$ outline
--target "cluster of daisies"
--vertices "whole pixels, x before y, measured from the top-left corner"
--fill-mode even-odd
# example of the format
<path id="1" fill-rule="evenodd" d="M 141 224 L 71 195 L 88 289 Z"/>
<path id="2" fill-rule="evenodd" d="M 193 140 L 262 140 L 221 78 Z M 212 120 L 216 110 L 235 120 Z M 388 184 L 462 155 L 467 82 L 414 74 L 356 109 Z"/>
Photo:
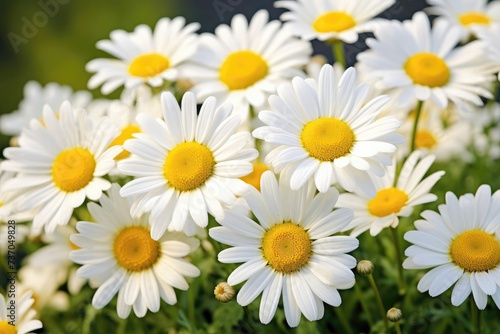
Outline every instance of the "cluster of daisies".
<path id="1" fill-rule="evenodd" d="M 117 30 L 96 45 L 111 57 L 91 60 L 85 69 L 93 74 L 87 86 L 91 89 L 100 87 L 103 95 L 122 89 L 120 100 L 94 99 L 89 92 L 74 92 L 67 86 L 29 82 L 18 111 L 0 117 L 0 131 L 13 137 L 0 165 L 0 221 L 17 220 L 17 241 L 39 237 L 46 245 L 25 258 L 19 276 L 23 294 L 17 324 L 6 320 L 4 296 L 0 296 L 0 333 L 26 333 L 42 326 L 31 309 L 35 294 L 38 310 L 49 304 L 64 311 L 70 298 L 88 284 L 96 290 L 91 303 L 97 310 L 106 306 L 115 297 L 118 317 L 127 318 L 132 311 L 138 318 L 160 310 L 162 301 L 172 305 L 177 303 L 176 289 L 186 290 L 201 271 L 189 258 L 206 241 L 227 245 L 218 255 L 220 263 L 243 263 L 225 278 L 229 287 L 243 283 L 235 299 L 242 307 L 260 297 L 259 319 L 265 325 L 273 319 L 281 300 L 288 326 L 297 327 L 302 315 L 311 322 L 324 317 L 325 303 L 338 308 L 342 301 L 339 291 L 354 287 L 356 259 L 348 253 L 364 246 L 355 238 L 365 232 L 375 237 L 386 228 L 396 229 L 401 218 L 410 216 L 417 206 L 438 200 L 431 190 L 446 172 L 427 173 L 435 160 L 470 159 L 477 155 L 500 159 L 500 106 L 494 101 L 500 68 L 500 1 L 428 0 L 428 13 L 439 16 L 431 23 L 426 13 L 418 12 L 408 21 L 373 19 L 396 3 L 392 0 L 288 0 L 275 2 L 275 6 L 286 10 L 279 20 L 270 20 L 267 11 L 260 10 L 249 20 L 239 13 L 212 33 L 197 34 L 199 23 L 186 24 L 184 18 L 162 18 L 153 29 L 141 24 L 132 32 Z M 405 251 L 404 269 L 431 269 L 420 281 L 417 289 L 436 297 L 453 286 L 452 305 L 460 305 L 471 293 L 479 309 L 485 309 L 489 295 L 500 309 L 500 193 L 483 184 L 476 193 L 457 197 L 450 192 L 437 212 L 427 210 L 404 237 L 412 245 Z M 342 48 L 357 41 L 359 33 L 372 32 L 354 67 L 343 68 Z M 316 39 L 333 46 L 337 58 L 334 67 L 314 57 L 310 41 Z M 8 227 L 2 223 L 0 230 L 4 236 Z M 0 241 L 1 251 L 6 252 L 5 240 Z"/>

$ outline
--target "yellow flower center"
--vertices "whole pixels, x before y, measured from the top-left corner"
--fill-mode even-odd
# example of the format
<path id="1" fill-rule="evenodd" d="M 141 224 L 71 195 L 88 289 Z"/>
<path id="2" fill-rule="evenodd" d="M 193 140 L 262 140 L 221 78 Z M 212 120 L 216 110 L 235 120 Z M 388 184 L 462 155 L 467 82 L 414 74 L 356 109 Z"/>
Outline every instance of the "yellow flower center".
<path id="1" fill-rule="evenodd" d="M 426 52 L 416 54 L 409 58 L 405 64 L 404 69 L 409 77 L 412 79 L 415 84 L 431 87 L 431 88 L 443 86 L 447 84 L 450 78 L 450 71 L 447 65 L 443 59 L 432 53 L 424 53 Z"/>
<path id="2" fill-rule="evenodd" d="M 52 168 L 52 177 L 55 184 L 60 190 L 67 192 L 72 192 L 77 191 L 85 187 L 92 181 L 94 172 L 96 167 L 96 162 L 94 156 L 86 149 L 79 147 L 74 147 L 61 152 L 54 161 Z"/>
<path id="3" fill-rule="evenodd" d="M 4 203 L 0 201 L 0 206 L 1 208 L 4 204 Z"/>
<path id="4" fill-rule="evenodd" d="M 119 232 L 115 239 L 113 247 L 114 255 L 119 265 L 128 270 L 136 272 L 149 269 L 156 263 L 160 256 L 161 252 L 161 246 L 159 242 L 152 239 L 150 235 L 150 231 L 146 227 L 140 226 L 133 226 L 125 228 Z"/>
<path id="5" fill-rule="evenodd" d="M 269 69 L 267 62 L 259 55 L 251 51 L 245 51 L 238 51 L 230 54 L 223 63 L 220 69 L 219 76 L 221 81 L 228 86 L 229 90 L 237 90 L 246 89 L 267 76 Z"/>
<path id="6" fill-rule="evenodd" d="M 344 12 L 340 11 L 330 11 L 320 16 L 314 21 L 313 26 L 314 30 L 321 33 L 337 32 L 341 32 L 347 30 L 356 26 L 356 22 L 352 16 Z"/>
<path id="7" fill-rule="evenodd" d="M 241 177 L 241 180 L 251 185 L 260 191 L 260 180 L 263 173 L 269 169 L 267 165 L 261 163 L 257 163 L 253 165 L 253 171 L 249 174 L 243 177 Z"/>
<path id="8" fill-rule="evenodd" d="M 0 334 L 16 334 L 17 332 L 17 330 L 15 326 L 9 324 L 8 322 L 4 321 L 0 321 Z"/>
<path id="9" fill-rule="evenodd" d="M 499 240 L 492 235 L 480 230 L 469 230 L 459 235 L 452 241 L 449 252 L 453 262 L 461 268 L 468 272 L 482 272 L 493 269 L 500 264 L 500 245 Z"/>
<path id="10" fill-rule="evenodd" d="M 368 206 L 369 212 L 373 215 L 379 217 L 383 217 L 400 212 L 401 208 L 405 205 L 408 200 L 408 195 L 404 192 L 396 188 L 392 187 L 390 188 L 382 189 L 377 192 L 376 196 L 369 201 Z"/>
<path id="11" fill-rule="evenodd" d="M 264 257 L 275 271 L 283 273 L 292 273 L 298 271 L 307 264 L 312 254 L 312 247 L 309 235 L 304 228 L 296 224 L 288 222 L 272 226 L 264 235 L 262 242 L 262 249 Z"/>
<path id="12" fill-rule="evenodd" d="M 301 141 L 303 146 L 309 154 L 310 156 L 322 161 L 332 161 L 337 158 L 347 155 L 350 151 L 354 144 L 355 138 L 354 132 L 347 123 L 339 119 L 333 118 L 326 117 L 317 119 L 306 124 L 301 133 Z"/>
<path id="13" fill-rule="evenodd" d="M 418 148 L 432 149 L 437 143 L 437 139 L 436 138 L 430 131 L 426 130 L 422 130 L 417 132 L 415 139 L 415 147 Z"/>
<path id="14" fill-rule="evenodd" d="M 137 56 L 129 65 L 128 71 L 130 75 L 138 77 L 147 78 L 153 77 L 159 74 L 168 69 L 170 65 L 170 61 L 164 56 L 160 54 L 156 53 L 150 53 Z"/>
<path id="15" fill-rule="evenodd" d="M 133 138 L 133 134 L 141 132 L 141 130 L 139 126 L 132 124 L 122 128 L 120 135 L 113 140 L 110 145 L 110 147 L 116 146 L 119 145 L 123 145 L 126 140 L 131 139 Z M 130 152 L 124 150 L 114 158 L 116 159 L 114 160 L 119 160 L 130 157 Z"/>
<path id="16" fill-rule="evenodd" d="M 215 161 L 211 150 L 207 147 L 201 144 L 194 142 L 186 142 L 178 145 L 167 154 L 164 166 L 164 176 L 171 186 L 180 191 L 189 191 L 200 187 L 209 179 L 213 172 Z"/>
<path id="17" fill-rule="evenodd" d="M 485 25 L 489 25 L 491 23 L 491 19 L 486 15 L 484 13 L 478 12 L 467 12 L 459 16 L 459 21 L 462 25 L 467 26 L 475 24 Z"/>

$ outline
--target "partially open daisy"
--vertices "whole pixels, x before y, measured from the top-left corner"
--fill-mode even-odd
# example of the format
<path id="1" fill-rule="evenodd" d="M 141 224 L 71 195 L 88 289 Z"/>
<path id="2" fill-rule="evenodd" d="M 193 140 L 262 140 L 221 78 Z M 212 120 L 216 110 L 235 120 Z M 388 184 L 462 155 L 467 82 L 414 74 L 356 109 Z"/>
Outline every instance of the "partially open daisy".
<path id="1" fill-rule="evenodd" d="M 191 79 L 195 84 L 192 90 L 200 102 L 211 96 L 216 97 L 219 102 L 231 102 L 246 121 L 248 115 L 249 105 L 258 108 L 264 104 L 270 94 L 275 93 L 277 85 L 296 76 L 305 76 L 301 68 L 307 64 L 312 49 L 309 44 L 292 36 L 292 32 L 289 26 L 284 26 L 278 21 L 269 21 L 268 11 L 262 10 L 255 14 L 249 23 L 243 15 L 239 14 L 234 16 L 230 27 L 224 24 L 217 27 L 214 34 L 203 34 L 201 38 L 200 47 L 194 58 L 195 63 L 185 69 L 185 75 Z"/>
<path id="2" fill-rule="evenodd" d="M 290 12 L 286 12 L 279 17 L 284 21 L 290 21 L 295 35 L 297 35 L 306 40 L 318 39 L 323 41 L 328 40 L 341 40 L 347 43 L 355 43 L 358 39 L 358 34 L 364 32 L 368 32 L 372 30 L 371 19 L 385 10 L 394 4 L 395 0 L 381 0 L 377 1 L 367 0 L 352 0 L 348 1 L 330 0 L 300 0 L 296 1 L 276 1 L 275 6 L 281 8 L 286 8 Z"/>
<path id="3" fill-rule="evenodd" d="M 161 86 L 165 81 L 176 81 L 179 77 L 179 67 L 196 52 L 198 36 L 194 33 L 199 29 L 199 23 L 191 23 L 186 26 L 184 17 L 177 17 L 173 19 L 167 18 L 160 19 L 156 25 L 154 31 L 147 25 L 138 25 L 133 32 L 129 33 L 122 30 L 116 30 L 110 33 L 111 40 L 102 40 L 97 43 L 97 48 L 107 52 L 119 59 L 109 59 L 101 58 L 90 61 L 86 67 L 87 71 L 95 73 L 88 83 L 88 88 L 93 89 L 102 85 L 101 92 L 107 95 L 123 85 L 128 88 L 136 87 L 146 83 L 155 87 Z"/>
<path id="4" fill-rule="evenodd" d="M 360 66 L 369 80 L 373 80 L 395 98 L 398 105 L 405 105 L 417 99 L 421 101 L 432 100 L 441 108 L 445 108 L 450 101 L 462 108 L 466 108 L 465 104 L 470 103 L 481 106 L 483 103 L 480 97 L 493 98 L 492 94 L 484 87 L 485 83 L 494 81 L 493 75 L 498 69 L 498 65 L 487 58 L 485 47 L 481 42 L 474 42 L 464 46 L 453 49 L 460 41 L 460 29 L 443 20 L 437 20 L 435 26 L 431 29 L 428 17 L 423 12 L 417 12 L 411 21 L 402 22 L 394 20 L 385 24 L 375 31 L 375 39 L 368 39 L 367 44 L 370 49 L 358 55 Z"/>
<path id="5" fill-rule="evenodd" d="M 83 111 L 75 115 L 69 103 L 63 103 L 58 117 L 48 106 L 43 113 L 43 123 L 35 119 L 31 121 L 30 127 L 24 129 L 19 139 L 20 147 L 9 147 L 4 150 L 4 156 L 9 159 L 2 162 L 0 166 L 3 170 L 20 172 L 16 177 L 8 181 L 5 186 L 6 190 L 22 190 L 25 194 L 19 199 L 18 207 L 20 211 L 37 209 L 33 222 L 33 230 L 39 230 L 45 226 L 46 233 L 52 233 L 58 225 L 64 225 L 68 223 L 74 208 L 79 207 L 84 202 L 85 198 L 96 200 L 101 196 L 102 192 L 110 187 L 110 183 L 102 177 L 115 165 L 113 158 L 121 151 L 119 147 L 107 148 L 117 133 L 117 129 L 105 118 L 95 122 L 90 122 Z"/>
<path id="6" fill-rule="evenodd" d="M 395 176 L 395 164 L 389 167 L 385 177 L 374 179 L 377 192 L 375 196 L 370 196 L 362 191 L 358 191 L 353 194 L 345 193 L 341 194 L 336 206 L 346 208 L 352 209 L 354 213 L 354 220 L 344 229 L 347 231 L 352 229 L 351 236 L 357 236 L 369 229 L 370 235 L 375 236 L 385 228 L 390 227 L 396 228 L 399 223 L 399 217 L 407 217 L 413 212 L 413 208 L 418 205 L 435 201 L 437 196 L 429 193 L 431 189 L 440 178 L 444 175 L 444 171 L 436 172 L 424 179 L 425 175 L 436 157 L 430 155 L 420 160 L 423 154 L 419 151 L 415 151 L 407 159 L 395 184 L 394 180 Z"/>
<path id="7" fill-rule="evenodd" d="M 184 258 L 198 247 L 199 241 L 177 232 L 167 233 L 157 241 L 151 238 L 147 214 L 137 218 L 132 218 L 129 213 L 133 200 L 120 197 L 120 187 L 114 183 L 107 195 L 103 195 L 99 201 L 100 205 L 91 202 L 87 207 L 95 222 L 78 222 L 76 227 L 80 234 L 71 235 L 71 241 L 80 248 L 71 252 L 70 256 L 73 261 L 84 265 L 76 271 L 80 277 L 92 279 L 99 287 L 94 295 L 92 303 L 96 309 L 104 308 L 118 292 L 117 311 L 119 317 L 127 318 L 132 308 L 138 317 L 144 317 L 147 311 L 158 312 L 161 299 L 173 306 L 177 301 L 174 289 L 188 290 L 188 284 L 184 277 L 197 277 L 201 272 Z"/>
<path id="8" fill-rule="evenodd" d="M 292 168 L 290 184 L 292 189 L 296 190 L 307 182 L 309 178 L 314 178 L 317 189 L 322 192 L 327 192 L 333 182 L 338 182 L 345 190 L 352 191 L 359 187 L 364 188 L 366 193 L 375 194 L 375 189 L 368 173 L 373 173 L 380 177 L 384 175 L 383 165 L 393 164 L 388 154 L 395 152 L 397 144 L 403 142 L 403 137 L 394 133 L 401 123 L 393 116 L 376 119 L 379 113 L 389 100 L 388 96 L 380 96 L 366 103 L 366 99 L 370 87 L 366 84 L 356 85 L 356 71 L 352 68 L 348 69 L 338 83 L 331 65 L 326 65 L 322 68 L 318 84 L 312 79 L 293 78 L 293 84 L 283 84 L 278 89 L 278 96 L 271 96 L 270 101 L 273 111 L 261 111 L 259 117 L 267 126 L 259 128 L 253 132 L 254 136 L 268 142 L 281 145 L 268 154 L 265 161 L 279 173 L 286 167 Z"/>
<path id="9" fill-rule="evenodd" d="M 216 217 L 223 217 L 223 205 L 232 205 L 238 196 L 244 195 L 248 185 L 239 178 L 252 172 L 251 160 L 257 158 L 258 152 L 254 149 L 245 147 L 252 138 L 248 132 L 236 132 L 240 122 L 240 115 L 231 115 L 232 106 L 227 103 L 216 109 L 216 98 L 210 98 L 204 102 L 199 115 L 197 115 L 196 101 L 192 93 L 186 93 L 182 100 L 182 111 L 172 93 L 163 93 L 161 98 L 164 120 L 156 119 L 146 114 L 137 115 L 137 121 L 143 133 L 135 135 L 136 139 L 126 141 L 124 147 L 134 156 L 118 163 L 118 168 L 121 173 L 137 177 L 122 188 L 121 192 L 122 196 L 138 196 L 131 211 L 134 217 L 145 212 L 151 212 L 150 221 L 152 225 L 151 236 L 157 241 L 167 229 L 184 232 L 192 236 L 196 231 L 196 226 L 205 227 L 208 222 L 208 212 Z"/>
<path id="10" fill-rule="evenodd" d="M 485 44 L 488 51 L 487 53 L 490 59 L 500 65 L 500 46 L 498 40 L 500 37 L 500 24 L 495 24 L 487 29 L 483 27 L 478 26 L 473 28 L 476 34 Z M 498 77 L 500 81 L 500 71 Z"/>
<path id="11" fill-rule="evenodd" d="M 439 214 L 433 211 L 424 211 L 421 215 L 424 219 L 415 222 L 416 231 L 410 231 L 405 234 L 404 238 L 412 244 L 405 252 L 408 257 L 402 265 L 407 269 L 421 269 L 434 268 L 422 277 L 417 287 L 420 292 L 428 292 L 433 297 L 438 296 L 455 284 L 451 297 L 451 301 L 454 306 L 462 304 L 471 292 L 478 308 L 482 309 L 486 308 L 488 296 L 491 296 L 500 310 L 500 191 L 496 191 L 492 196 L 490 186 L 482 185 L 475 194 L 465 194 L 458 199 L 451 191 L 446 194 L 446 203 L 439 206 Z"/>
<path id="12" fill-rule="evenodd" d="M 474 32 L 475 27 L 489 27 L 496 23 L 500 23 L 500 2 L 496 1 L 492 1 L 488 4 L 488 0 L 426 0 L 432 7 L 427 8 L 426 11 L 430 14 L 442 16 L 446 20 L 454 25 L 460 27 L 462 36 L 464 39 L 468 39 Z"/>
<path id="13" fill-rule="evenodd" d="M 32 319 L 36 316 L 36 311 L 31 308 L 34 302 L 31 292 L 25 292 L 17 298 L 10 299 L 12 298 L 5 299 L 4 295 L 0 294 L 0 333 L 11 334 L 26 334 L 41 328 L 43 327 L 41 321 Z M 13 319 L 8 316 L 12 315 L 7 313 L 13 303 L 15 310 Z"/>
<path id="14" fill-rule="evenodd" d="M 24 96 L 17 110 L 11 113 L 0 116 L 0 132 L 8 135 L 19 136 L 23 127 L 28 126 L 32 118 L 42 119 L 43 108 L 47 103 L 54 111 L 58 112 L 61 106 L 64 101 L 69 101 L 74 109 L 80 109 L 88 106 L 92 99 L 90 92 L 82 91 L 74 92 L 69 86 L 61 85 L 54 83 L 49 83 L 44 86 L 35 81 L 28 81 L 24 87 Z"/>
<path id="15" fill-rule="evenodd" d="M 263 174 L 261 181 L 261 193 L 253 187 L 246 197 L 257 222 L 237 212 L 227 211 L 223 219 L 217 221 L 223 226 L 210 229 L 209 234 L 213 239 L 234 247 L 219 252 L 218 259 L 224 263 L 244 263 L 230 274 L 226 283 L 233 286 L 247 280 L 237 295 L 237 302 L 244 307 L 249 304 L 262 293 L 259 316 L 262 323 L 268 324 L 274 316 L 281 296 L 283 294 L 283 305 L 287 322 L 292 327 L 298 326 L 302 313 L 310 321 L 322 319 L 324 312 L 323 302 L 333 306 L 339 306 L 342 301 L 337 289 L 350 289 L 355 283 L 354 273 L 350 270 L 356 266 L 356 259 L 346 254 L 358 248 L 358 240 L 351 236 L 331 236 L 343 229 L 352 220 L 352 211 L 348 209 L 338 209 L 332 212 L 339 193 L 335 188 L 315 196 L 312 182 L 297 191 L 292 191 L 287 181 L 281 178 L 279 184 L 272 172 L 268 171 Z"/>

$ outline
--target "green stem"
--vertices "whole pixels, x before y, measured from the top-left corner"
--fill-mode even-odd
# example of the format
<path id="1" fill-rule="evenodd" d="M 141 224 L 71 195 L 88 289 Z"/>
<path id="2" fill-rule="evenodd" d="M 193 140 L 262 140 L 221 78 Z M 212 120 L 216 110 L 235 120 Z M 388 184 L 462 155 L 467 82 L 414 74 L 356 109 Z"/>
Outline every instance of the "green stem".
<path id="1" fill-rule="evenodd" d="M 397 334 L 401 334 L 401 329 L 398 321 L 397 323 L 396 321 L 395 326 L 396 332 Z"/>
<path id="2" fill-rule="evenodd" d="M 367 305 L 363 295 L 360 288 L 358 284 L 355 284 L 354 287 L 355 292 L 358 299 L 367 318 L 367 320 L 370 326 L 370 328 L 373 327 L 373 322 L 370 311 Z"/>
<path id="3" fill-rule="evenodd" d="M 352 334 L 351 326 L 350 326 L 348 321 L 344 313 L 340 307 L 334 307 L 334 309 L 339 320 L 343 328 L 343 333 L 350 334 Z"/>
<path id="4" fill-rule="evenodd" d="M 331 42 L 332 46 L 333 54 L 336 62 L 337 62 L 342 65 L 343 69 L 345 69 L 347 64 L 346 63 L 345 55 L 344 50 L 344 45 L 343 41 L 339 40 L 335 40 Z"/>
<path id="5" fill-rule="evenodd" d="M 423 101 L 418 101 L 416 109 L 415 122 L 414 122 L 412 134 L 410 146 L 410 151 L 408 155 L 410 155 L 415 149 L 415 141 L 418 127 L 418 123 L 421 115 L 423 105 Z"/>
<path id="6" fill-rule="evenodd" d="M 195 311 L 195 296 L 196 298 L 195 291 L 194 287 L 190 287 L 192 288 L 188 290 L 188 316 L 191 327 L 192 328 L 196 328 Z"/>
<path id="7" fill-rule="evenodd" d="M 389 329 L 388 320 L 386 315 L 386 311 L 383 304 L 379 291 L 373 276 L 372 274 L 371 274 L 367 276 L 369 280 L 371 286 L 374 291 L 375 296 L 376 298 L 377 306 L 379 310 L 381 316 L 384 321 L 384 322 L 386 333 L 388 333 L 388 327 Z"/>
<path id="8" fill-rule="evenodd" d="M 471 295 L 469 298 L 470 302 L 471 316 L 473 327 L 473 333 L 476 334 L 480 334 L 481 332 L 480 319 L 480 314 L 479 310 L 476 305 L 473 297 Z"/>
<path id="9" fill-rule="evenodd" d="M 399 294 L 401 295 L 405 295 L 406 291 L 406 286 L 404 276 L 403 266 L 402 251 L 400 240 L 398 232 L 397 227 L 395 228 L 390 228 L 394 241 L 398 269 L 399 285 Z"/>

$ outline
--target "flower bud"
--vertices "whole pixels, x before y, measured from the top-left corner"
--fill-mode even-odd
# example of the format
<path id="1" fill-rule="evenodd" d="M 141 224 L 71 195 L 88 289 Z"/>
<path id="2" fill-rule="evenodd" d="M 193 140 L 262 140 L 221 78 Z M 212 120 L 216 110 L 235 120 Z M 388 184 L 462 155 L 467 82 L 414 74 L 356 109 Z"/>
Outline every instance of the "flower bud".
<path id="1" fill-rule="evenodd" d="M 372 262 L 368 260 L 362 260 L 358 262 L 357 266 L 357 270 L 360 275 L 364 276 L 368 276 L 372 274 L 374 270 L 374 266 Z"/>
<path id="2" fill-rule="evenodd" d="M 402 312 L 400 309 L 396 308 L 393 307 L 387 311 L 387 319 L 392 322 L 398 322 L 402 317 Z"/>
<path id="3" fill-rule="evenodd" d="M 218 301 L 225 302 L 223 303 L 228 302 L 233 299 L 233 298 L 235 294 L 235 289 L 227 283 L 225 282 L 221 282 L 215 287 L 214 292 L 215 297 Z"/>

